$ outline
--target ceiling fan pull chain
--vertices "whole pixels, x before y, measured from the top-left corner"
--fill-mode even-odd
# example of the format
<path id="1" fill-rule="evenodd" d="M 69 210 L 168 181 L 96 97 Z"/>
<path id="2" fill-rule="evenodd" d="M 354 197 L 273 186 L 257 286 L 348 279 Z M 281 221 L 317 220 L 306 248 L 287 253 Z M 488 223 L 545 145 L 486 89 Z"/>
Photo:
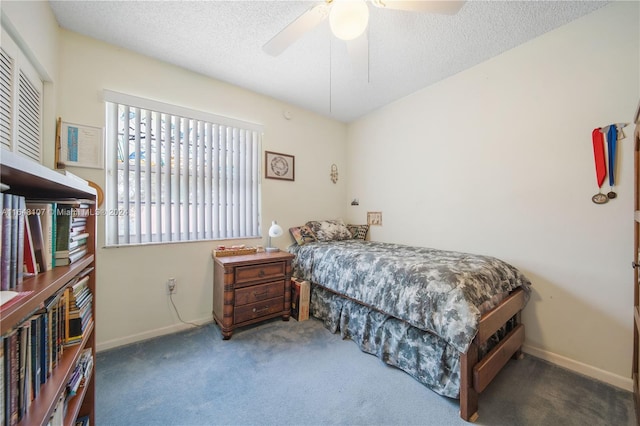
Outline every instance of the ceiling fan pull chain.
<path id="1" fill-rule="evenodd" d="M 370 25 L 368 25 L 366 30 L 367 32 L 367 79 L 367 83 L 370 84 Z"/>
<path id="2" fill-rule="evenodd" d="M 329 111 L 331 114 L 332 110 L 332 39 L 333 38 L 329 37 Z"/>

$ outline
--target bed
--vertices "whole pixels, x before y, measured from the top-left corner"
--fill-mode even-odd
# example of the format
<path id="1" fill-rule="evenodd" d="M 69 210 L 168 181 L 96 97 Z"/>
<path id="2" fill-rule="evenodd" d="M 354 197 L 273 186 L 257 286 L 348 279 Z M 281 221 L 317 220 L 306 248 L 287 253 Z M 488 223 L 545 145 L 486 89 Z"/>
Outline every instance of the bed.
<path id="1" fill-rule="evenodd" d="M 524 325 L 520 323 L 520 313 L 529 297 L 531 283 L 517 268 L 494 257 L 364 240 L 361 229 L 351 229 L 339 222 L 313 221 L 304 226 L 289 229 L 297 242 L 288 250 L 296 256 L 292 265 L 292 276 L 311 282 L 310 312 L 330 330 L 356 342 L 362 351 L 375 355 L 388 364 L 399 368 L 442 396 L 460 399 L 460 415 L 464 420 L 475 421 L 478 416 L 478 394 L 483 391 L 510 358 L 521 356 L 520 349 L 524 341 Z M 343 226 L 351 231 L 344 233 Z"/>

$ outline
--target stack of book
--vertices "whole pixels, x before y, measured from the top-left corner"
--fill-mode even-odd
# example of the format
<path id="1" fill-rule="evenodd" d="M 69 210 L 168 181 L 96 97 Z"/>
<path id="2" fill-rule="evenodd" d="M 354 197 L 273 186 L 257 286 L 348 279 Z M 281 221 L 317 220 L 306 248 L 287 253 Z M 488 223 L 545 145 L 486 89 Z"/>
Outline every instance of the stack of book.
<path id="1" fill-rule="evenodd" d="M 87 223 L 87 218 L 90 214 L 89 205 L 81 202 L 77 204 L 59 204 L 57 209 L 56 232 L 55 265 L 58 266 L 68 265 L 87 255 L 87 241 L 89 234 L 86 229 Z"/>
<path id="2" fill-rule="evenodd" d="M 75 396 L 78 390 L 84 383 L 85 378 L 90 377 L 93 366 L 93 357 L 91 348 L 85 348 L 81 354 L 72 374 L 71 378 L 67 384 L 66 391 L 66 396 L 67 402 L 71 397 Z"/>
<path id="3" fill-rule="evenodd" d="M 80 274 L 78 281 L 67 287 L 65 291 L 66 311 L 65 336 L 65 345 L 71 345 L 81 342 L 84 332 L 92 321 L 92 304 L 93 296 L 88 286 L 89 278 L 88 273 L 83 276 Z"/>

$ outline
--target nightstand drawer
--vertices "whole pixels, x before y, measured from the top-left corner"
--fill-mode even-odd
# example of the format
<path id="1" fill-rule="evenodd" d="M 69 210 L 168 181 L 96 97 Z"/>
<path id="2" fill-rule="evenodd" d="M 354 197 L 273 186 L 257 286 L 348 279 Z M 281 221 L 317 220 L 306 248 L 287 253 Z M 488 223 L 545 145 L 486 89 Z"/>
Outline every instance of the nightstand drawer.
<path id="1" fill-rule="evenodd" d="M 280 297 L 276 298 L 234 308 L 234 322 L 239 323 L 275 313 L 282 312 L 284 308 L 284 297 Z"/>
<path id="2" fill-rule="evenodd" d="M 268 280 L 280 278 L 285 276 L 286 268 L 285 262 L 276 262 L 274 263 L 268 263 L 256 265 L 242 266 L 235 268 L 235 282 L 238 284 L 260 280 Z"/>
<path id="3" fill-rule="evenodd" d="M 284 290 L 285 284 L 284 280 L 242 288 L 235 291 L 235 306 L 239 306 L 274 298 L 284 296 Z"/>

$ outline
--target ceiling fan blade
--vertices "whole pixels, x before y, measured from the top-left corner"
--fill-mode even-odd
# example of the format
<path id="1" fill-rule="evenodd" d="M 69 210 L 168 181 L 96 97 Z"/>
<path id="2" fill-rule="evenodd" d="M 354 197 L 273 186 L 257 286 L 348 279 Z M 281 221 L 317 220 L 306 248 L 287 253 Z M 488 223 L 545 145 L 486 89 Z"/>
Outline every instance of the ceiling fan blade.
<path id="1" fill-rule="evenodd" d="M 312 7 L 297 18 L 276 35 L 263 46 L 263 50 L 270 55 L 277 56 L 307 32 L 313 29 L 328 17 L 330 6 L 325 3 Z"/>
<path id="2" fill-rule="evenodd" d="M 461 9 L 465 2 L 466 1 L 444 0 L 373 0 L 373 4 L 382 8 L 408 11 L 425 12 L 451 15 L 455 14 Z"/>
<path id="3" fill-rule="evenodd" d="M 368 33 L 366 30 L 362 35 L 352 40 L 346 41 L 347 49 L 355 75 L 359 77 L 366 77 L 369 82 L 369 54 Z"/>

